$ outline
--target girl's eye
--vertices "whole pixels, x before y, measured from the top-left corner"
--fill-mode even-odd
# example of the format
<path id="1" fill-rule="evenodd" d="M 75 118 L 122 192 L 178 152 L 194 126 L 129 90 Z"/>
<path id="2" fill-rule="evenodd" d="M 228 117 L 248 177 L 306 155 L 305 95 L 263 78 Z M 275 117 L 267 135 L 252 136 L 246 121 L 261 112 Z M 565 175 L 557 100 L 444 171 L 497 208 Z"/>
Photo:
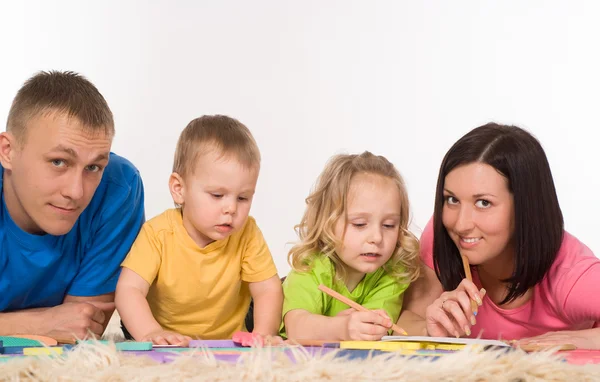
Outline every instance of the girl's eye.
<path id="1" fill-rule="evenodd" d="M 491 204 L 489 201 L 482 199 L 478 200 L 477 200 L 475 204 L 478 208 L 484 208 L 482 209 L 488 208 L 492 205 Z"/>
<path id="2" fill-rule="evenodd" d="M 219 199 L 223 197 L 223 195 L 221 194 L 211 194 L 213 197 Z"/>
<path id="3" fill-rule="evenodd" d="M 367 225 L 364 223 L 352 223 L 353 226 L 357 228 L 361 228 Z"/>
<path id="4" fill-rule="evenodd" d="M 239 197 L 238 200 L 241 201 L 246 201 L 249 199 L 245 197 Z"/>
<path id="5" fill-rule="evenodd" d="M 396 225 L 394 224 L 385 224 L 383 225 L 385 228 L 392 229 L 396 227 Z"/>

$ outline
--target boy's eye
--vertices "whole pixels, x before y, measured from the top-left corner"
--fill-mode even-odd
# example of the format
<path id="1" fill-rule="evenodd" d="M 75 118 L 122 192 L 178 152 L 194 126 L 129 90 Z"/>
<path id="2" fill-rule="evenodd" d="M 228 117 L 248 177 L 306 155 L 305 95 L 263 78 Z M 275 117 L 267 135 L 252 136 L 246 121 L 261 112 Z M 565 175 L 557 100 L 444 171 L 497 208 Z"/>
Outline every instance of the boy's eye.
<path id="1" fill-rule="evenodd" d="M 481 200 L 477 200 L 475 204 L 478 208 L 484 208 L 482 209 L 488 208 L 492 205 L 491 204 L 488 200 L 480 199 Z"/>
<path id="2" fill-rule="evenodd" d="M 249 199 L 246 197 L 238 197 L 238 200 L 241 201 L 246 201 Z"/>
<path id="3" fill-rule="evenodd" d="M 211 195 L 215 198 L 219 199 L 223 197 L 223 196 L 222 194 L 218 194 L 212 193 Z"/>
<path id="4" fill-rule="evenodd" d="M 54 165 L 56 167 L 64 167 L 66 164 L 64 160 L 60 159 L 55 159 L 51 161 L 52 165 Z"/>

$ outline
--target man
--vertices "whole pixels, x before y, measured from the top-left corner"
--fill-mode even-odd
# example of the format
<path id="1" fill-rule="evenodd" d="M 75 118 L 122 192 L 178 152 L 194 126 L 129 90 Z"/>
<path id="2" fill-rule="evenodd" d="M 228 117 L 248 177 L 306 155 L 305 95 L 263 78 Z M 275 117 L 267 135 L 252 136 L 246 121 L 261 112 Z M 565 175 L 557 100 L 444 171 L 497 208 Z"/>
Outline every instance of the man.
<path id="1" fill-rule="evenodd" d="M 114 131 L 113 116 L 105 100 L 93 84 L 74 72 L 42 72 L 29 79 L 17 93 L 9 113 L 6 132 L 0 134 L 0 171 L 2 200 L 0 204 L 0 335 L 23 334 L 45 335 L 56 338 L 85 338 L 91 334 L 101 336 L 114 310 L 114 291 L 122 262 L 144 221 L 144 197 L 142 181 L 139 172 L 129 161 L 110 152 Z"/>

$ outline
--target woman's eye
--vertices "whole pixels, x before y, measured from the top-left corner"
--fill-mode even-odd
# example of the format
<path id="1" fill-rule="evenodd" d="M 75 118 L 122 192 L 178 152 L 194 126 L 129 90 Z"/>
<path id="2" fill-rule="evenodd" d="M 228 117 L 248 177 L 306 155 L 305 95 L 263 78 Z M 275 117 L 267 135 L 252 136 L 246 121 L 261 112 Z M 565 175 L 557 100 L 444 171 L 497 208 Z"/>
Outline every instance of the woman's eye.
<path id="1" fill-rule="evenodd" d="M 478 208 L 488 208 L 492 205 L 491 204 L 490 202 L 486 200 L 480 199 L 481 200 L 477 200 L 475 204 Z"/>
<path id="2" fill-rule="evenodd" d="M 458 200 L 453 196 L 446 196 L 446 203 L 452 205 L 458 204 Z"/>

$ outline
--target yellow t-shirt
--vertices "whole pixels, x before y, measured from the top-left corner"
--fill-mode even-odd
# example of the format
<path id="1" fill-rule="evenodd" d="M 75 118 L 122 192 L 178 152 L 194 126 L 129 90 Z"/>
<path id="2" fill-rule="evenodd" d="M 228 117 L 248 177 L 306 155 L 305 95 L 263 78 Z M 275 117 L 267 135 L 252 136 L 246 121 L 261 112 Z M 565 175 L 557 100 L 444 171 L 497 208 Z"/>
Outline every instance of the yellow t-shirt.
<path id="1" fill-rule="evenodd" d="M 145 223 L 122 266 L 130 269 L 139 275 L 151 285 L 147 297 L 153 316 L 163 328 L 196 338 L 207 339 L 224 339 L 231 338 L 233 333 L 244 328 L 244 319 L 249 307 L 250 297 L 248 283 L 264 281 L 278 273 L 267 245 L 254 219 L 249 216 L 243 228 L 223 240 L 214 242 L 201 249 L 188 234 L 183 225 L 180 209 L 170 209 Z"/>

